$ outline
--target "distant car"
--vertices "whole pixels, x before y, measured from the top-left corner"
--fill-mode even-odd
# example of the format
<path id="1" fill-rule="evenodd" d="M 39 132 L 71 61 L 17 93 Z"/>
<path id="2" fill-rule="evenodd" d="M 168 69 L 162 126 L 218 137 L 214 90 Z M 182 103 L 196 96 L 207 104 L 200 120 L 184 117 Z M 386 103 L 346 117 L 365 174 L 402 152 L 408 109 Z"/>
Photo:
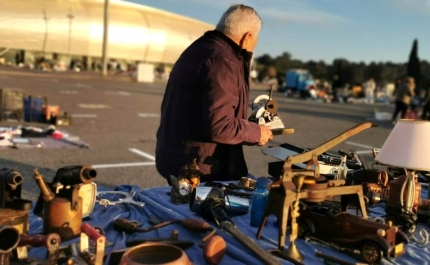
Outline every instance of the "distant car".
<path id="1" fill-rule="evenodd" d="M 300 215 L 297 220 L 299 225 L 299 237 L 303 237 L 310 236 L 329 243 L 333 243 L 340 247 L 355 250 L 359 250 L 364 261 L 373 264 L 381 262 L 382 258 L 395 257 L 399 256 L 405 253 L 404 246 L 409 240 L 405 233 L 404 233 L 396 227 L 366 219 L 346 212 L 341 212 L 336 207 L 324 205 L 313 205 L 311 206 L 304 206 L 300 211 Z"/>

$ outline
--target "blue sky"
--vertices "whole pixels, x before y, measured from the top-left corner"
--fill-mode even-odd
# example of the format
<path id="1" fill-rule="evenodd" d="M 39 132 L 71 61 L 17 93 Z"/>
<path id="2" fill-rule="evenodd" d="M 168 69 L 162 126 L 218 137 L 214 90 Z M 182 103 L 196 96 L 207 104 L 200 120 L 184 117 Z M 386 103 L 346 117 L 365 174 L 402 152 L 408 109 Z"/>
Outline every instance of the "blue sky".
<path id="1" fill-rule="evenodd" d="M 262 18 L 263 24 L 258 45 L 255 52 L 256 57 L 266 53 L 272 56 L 280 55 L 284 51 L 288 51 L 294 58 L 302 60 L 323 60 L 330 63 L 335 58 L 345 58 L 351 61 L 377 61 L 407 62 L 413 39 L 417 38 L 419 42 L 419 58 L 430 61 L 430 0 L 264 0 L 173 0 L 127 0 L 187 16 L 210 23 L 215 25 L 224 11 L 233 3 L 240 3 L 247 4 L 255 8 Z"/>

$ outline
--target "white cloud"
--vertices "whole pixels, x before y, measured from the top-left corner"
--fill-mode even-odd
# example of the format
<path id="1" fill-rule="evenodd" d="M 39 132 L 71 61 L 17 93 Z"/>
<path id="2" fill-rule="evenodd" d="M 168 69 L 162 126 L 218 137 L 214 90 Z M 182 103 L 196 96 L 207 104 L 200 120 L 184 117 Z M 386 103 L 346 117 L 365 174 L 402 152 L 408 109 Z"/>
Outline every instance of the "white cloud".
<path id="1" fill-rule="evenodd" d="M 341 16 L 326 12 L 315 9 L 315 7 L 311 5 L 316 2 L 315 0 L 311 1 L 299 0 L 272 0 L 270 6 L 263 6 L 259 7 L 259 12 L 264 16 L 269 18 L 273 18 L 279 21 L 290 22 L 304 23 L 321 25 L 334 24 L 344 20 Z M 256 3 L 259 0 L 255 0 Z"/>
<path id="2" fill-rule="evenodd" d="M 313 24 L 320 25 L 325 25 L 337 23 L 344 20 L 342 17 L 332 14 L 318 11 L 310 9 L 295 9 L 295 8 L 283 10 L 274 8 L 262 8 L 259 12 L 263 17 L 265 16 L 269 18 L 275 19 L 281 22 L 292 22 Z"/>
<path id="3" fill-rule="evenodd" d="M 242 1 L 234 0 L 187 0 L 198 4 L 211 6 L 226 10 L 230 5 L 240 3 L 254 7 L 261 16 L 263 20 L 269 19 L 273 19 L 280 22 L 288 22 L 303 23 L 321 25 L 335 24 L 344 20 L 344 18 L 340 16 L 326 12 L 317 10 L 313 8 L 310 1 L 304 2 L 304 0 L 273 0 L 268 3 L 261 3 L 261 0 L 240 0 Z M 320 0 L 324 2 L 329 0 Z"/>

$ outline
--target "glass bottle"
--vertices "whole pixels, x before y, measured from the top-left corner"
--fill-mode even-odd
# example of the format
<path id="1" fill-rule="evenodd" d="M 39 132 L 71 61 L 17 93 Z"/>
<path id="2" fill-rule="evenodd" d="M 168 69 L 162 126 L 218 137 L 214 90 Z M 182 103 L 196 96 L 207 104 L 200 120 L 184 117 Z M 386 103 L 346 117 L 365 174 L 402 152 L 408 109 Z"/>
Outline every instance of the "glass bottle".
<path id="1" fill-rule="evenodd" d="M 251 203 L 251 213 L 250 222 L 251 226 L 257 227 L 260 226 L 264 213 L 265 208 L 267 203 L 269 192 L 267 188 L 267 182 L 265 178 L 259 178 L 257 181 L 255 190 L 253 191 Z"/>

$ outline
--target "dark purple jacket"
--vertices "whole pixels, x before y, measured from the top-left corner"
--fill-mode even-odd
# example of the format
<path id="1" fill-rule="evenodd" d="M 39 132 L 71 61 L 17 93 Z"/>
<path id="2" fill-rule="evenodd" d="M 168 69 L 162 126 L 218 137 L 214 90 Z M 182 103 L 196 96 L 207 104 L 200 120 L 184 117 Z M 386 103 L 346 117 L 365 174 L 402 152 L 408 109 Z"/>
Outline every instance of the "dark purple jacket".
<path id="1" fill-rule="evenodd" d="M 249 71 L 252 54 L 242 49 L 232 40 L 220 32 L 215 30 L 207 32 L 186 49 L 175 64 L 170 74 L 161 108 L 161 121 L 157 134 L 156 157 L 156 166 L 159 173 L 169 181 L 169 175 L 179 176 L 181 167 L 196 158 L 199 166 L 204 174 L 200 181 L 223 180 L 235 180 L 247 175 L 248 172 L 243 153 L 242 145 L 253 145 L 258 143 L 261 133 L 258 125 L 248 121 L 249 87 Z"/>

